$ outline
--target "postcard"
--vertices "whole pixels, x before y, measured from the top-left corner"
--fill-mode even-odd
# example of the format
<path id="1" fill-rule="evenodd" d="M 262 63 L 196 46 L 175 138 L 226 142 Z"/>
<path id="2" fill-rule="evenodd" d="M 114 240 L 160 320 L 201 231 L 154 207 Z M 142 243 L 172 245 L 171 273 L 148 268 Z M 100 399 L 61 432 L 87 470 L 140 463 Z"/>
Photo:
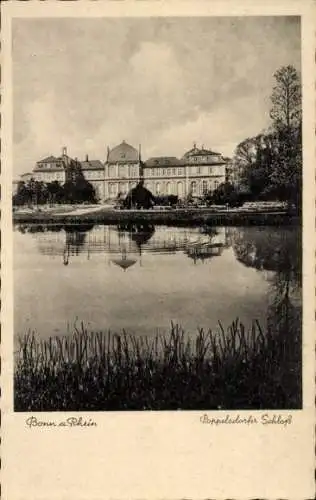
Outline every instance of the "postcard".
<path id="1" fill-rule="evenodd" d="M 9 2 L 2 4 L 2 141 L 1 148 L 2 218 L 2 495 L 7 500 L 195 499 L 315 498 L 315 437 L 315 339 L 315 7 L 311 1 L 270 2 L 136 1 L 118 2 Z"/>

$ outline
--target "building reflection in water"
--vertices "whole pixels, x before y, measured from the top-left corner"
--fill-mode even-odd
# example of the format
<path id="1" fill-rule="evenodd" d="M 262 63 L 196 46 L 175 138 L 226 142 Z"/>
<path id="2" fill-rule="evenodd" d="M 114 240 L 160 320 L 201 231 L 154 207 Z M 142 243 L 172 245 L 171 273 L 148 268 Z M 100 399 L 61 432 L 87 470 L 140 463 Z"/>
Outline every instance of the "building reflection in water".
<path id="1" fill-rule="evenodd" d="M 143 265 L 142 253 L 169 254 L 183 253 L 196 264 L 221 255 L 223 249 L 228 247 L 227 241 L 227 228 L 223 227 L 217 228 L 209 228 L 201 227 L 193 228 L 157 227 L 147 223 L 137 224 L 125 223 L 127 224 L 96 226 L 92 224 L 48 226 L 19 226 L 18 229 L 22 232 L 31 232 L 36 239 L 39 250 L 42 254 L 50 256 L 61 256 L 63 265 L 69 265 L 72 258 L 86 255 L 89 261 L 94 254 L 104 254 L 109 264 L 113 263 L 125 270 L 137 263 Z"/>

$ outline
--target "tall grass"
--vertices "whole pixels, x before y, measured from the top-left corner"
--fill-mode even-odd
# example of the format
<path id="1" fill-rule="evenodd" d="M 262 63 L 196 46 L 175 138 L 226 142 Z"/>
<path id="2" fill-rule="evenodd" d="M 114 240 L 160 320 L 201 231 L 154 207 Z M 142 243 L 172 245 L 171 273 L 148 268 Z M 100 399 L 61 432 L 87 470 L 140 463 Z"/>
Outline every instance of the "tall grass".
<path id="1" fill-rule="evenodd" d="M 289 332 L 262 330 L 258 322 L 254 322 L 249 331 L 236 319 L 225 332 L 220 323 L 218 332 L 200 329 L 194 337 L 187 335 L 179 325 L 171 324 L 169 335 L 157 335 L 153 338 L 130 335 L 125 332 L 118 334 L 95 332 L 88 332 L 83 323 L 70 335 L 40 340 L 32 331 L 20 338 L 15 363 L 15 411 L 35 411 L 131 410 L 224 409 L 297 408 L 301 407 L 300 372 L 300 336 Z"/>

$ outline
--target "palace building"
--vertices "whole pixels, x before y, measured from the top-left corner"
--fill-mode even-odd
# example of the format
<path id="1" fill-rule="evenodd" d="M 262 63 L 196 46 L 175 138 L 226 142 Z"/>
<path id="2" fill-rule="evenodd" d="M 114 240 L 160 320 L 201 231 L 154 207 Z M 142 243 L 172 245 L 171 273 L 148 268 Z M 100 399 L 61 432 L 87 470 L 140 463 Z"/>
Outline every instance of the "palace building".
<path id="1" fill-rule="evenodd" d="M 143 177 L 140 145 L 138 150 L 124 141 L 112 149 L 108 148 L 107 151 L 107 157 L 104 170 L 105 174 L 104 179 L 105 186 L 104 190 L 105 194 L 105 199 L 114 199 L 120 196 L 126 196 L 127 194 Z"/>
<path id="2" fill-rule="evenodd" d="M 81 171 L 87 181 L 92 184 L 95 190 L 97 199 L 102 200 L 106 199 L 105 190 L 105 167 L 100 160 L 90 160 L 87 154 L 85 160 L 80 162 Z"/>
<path id="3" fill-rule="evenodd" d="M 207 149 L 203 146 L 199 149 L 194 143 L 194 147 L 183 155 L 181 159 L 174 157 L 153 157 L 146 161 L 143 168 L 143 175 L 146 187 L 156 195 L 160 194 L 169 195 L 177 195 L 180 199 L 190 195 L 197 197 L 201 196 L 209 191 L 215 190 L 221 183 L 225 182 L 227 175 L 227 166 L 230 159 L 224 159 L 222 155 Z"/>
<path id="4" fill-rule="evenodd" d="M 67 154 L 67 149 L 63 148 L 61 157 L 50 156 L 38 161 L 32 173 L 33 180 L 40 181 L 47 183 L 57 181 L 62 184 L 66 182 L 67 178 L 67 168 L 71 162 L 71 158 Z"/>
<path id="5" fill-rule="evenodd" d="M 90 160 L 87 155 L 84 161 L 70 158 L 67 154 L 67 149 L 63 148 L 61 157 L 50 156 L 37 162 L 31 176 L 36 180 L 46 182 L 58 181 L 62 184 L 73 177 L 75 172 L 78 168 L 84 176 L 95 188 L 98 199 L 102 201 L 123 197 L 142 180 L 146 188 L 150 190 L 154 195 L 177 195 L 180 200 L 188 196 L 199 197 L 210 191 L 214 191 L 219 185 L 227 180 L 231 169 L 231 161 L 220 154 L 202 146 L 198 148 L 196 144 L 179 159 L 173 156 L 150 157 L 147 161 L 142 161 L 141 154 L 141 145 L 137 149 L 124 141 L 113 148 L 107 148 L 107 155 L 104 164 L 99 160 Z"/>

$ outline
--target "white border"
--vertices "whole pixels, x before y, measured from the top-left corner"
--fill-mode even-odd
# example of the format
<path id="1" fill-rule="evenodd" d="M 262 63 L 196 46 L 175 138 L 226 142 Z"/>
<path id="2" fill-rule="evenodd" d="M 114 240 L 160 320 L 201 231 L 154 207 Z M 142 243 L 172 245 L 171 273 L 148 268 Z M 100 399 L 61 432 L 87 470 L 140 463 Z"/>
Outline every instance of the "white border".
<path id="1" fill-rule="evenodd" d="M 314 259 L 315 255 L 315 161 L 314 134 L 315 115 L 314 96 L 314 23 L 315 13 L 313 1 L 266 1 L 262 3 L 219 1 L 127 1 L 123 2 L 22 2 L 9 2 L 2 5 L 2 132 L 2 170 L 1 174 L 2 194 L 2 267 L 2 413 L 2 494 L 5 499 L 67 499 L 142 498 L 150 500 L 156 498 L 214 498 L 218 499 L 285 498 L 293 499 L 312 498 L 315 492 L 314 481 L 314 385 L 315 363 L 314 357 L 315 307 Z M 12 101 L 11 74 L 11 17 L 101 17 L 125 16 L 144 17 L 148 16 L 251 15 L 302 15 L 302 45 L 304 184 L 303 274 L 304 278 L 303 296 L 304 410 L 293 412 L 293 424 L 287 428 L 263 427 L 211 427 L 199 424 L 200 412 L 172 412 L 94 413 L 87 415 L 97 420 L 98 428 L 44 431 L 31 431 L 25 427 L 25 414 L 13 414 L 12 357 L 13 341 L 12 244 L 12 220 L 11 197 L 12 175 Z M 52 414 L 41 414 L 42 418 L 52 418 Z M 70 415 L 55 413 L 54 418 Z"/>

